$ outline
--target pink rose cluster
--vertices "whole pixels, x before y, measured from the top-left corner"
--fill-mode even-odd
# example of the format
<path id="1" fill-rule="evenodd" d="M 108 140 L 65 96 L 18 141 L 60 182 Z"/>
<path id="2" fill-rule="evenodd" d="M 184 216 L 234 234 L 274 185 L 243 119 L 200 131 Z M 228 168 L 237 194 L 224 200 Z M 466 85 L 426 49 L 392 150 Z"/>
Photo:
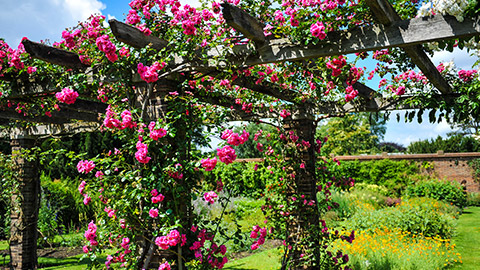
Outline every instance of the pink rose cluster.
<path id="1" fill-rule="evenodd" d="M 133 121 L 133 117 L 131 112 L 128 110 L 124 110 L 121 114 L 120 116 L 122 120 L 121 121 L 117 119 L 117 115 L 113 110 L 111 106 L 112 105 L 109 105 L 106 110 L 106 117 L 103 122 L 104 126 L 108 128 L 116 128 L 122 130 L 126 128 L 133 128 L 137 127 L 137 123 Z"/>
<path id="2" fill-rule="evenodd" d="M 175 164 L 173 171 L 172 169 L 169 169 L 167 172 L 167 173 L 169 176 L 175 179 L 179 179 L 178 180 L 183 178 L 183 174 L 182 171 L 183 167 L 180 163 Z"/>
<path id="3" fill-rule="evenodd" d="M 220 161 L 226 163 L 224 164 L 229 164 L 233 162 L 236 158 L 235 150 L 231 147 L 228 145 L 227 145 L 222 148 L 217 149 L 217 154 L 219 157 Z"/>
<path id="4" fill-rule="evenodd" d="M 460 70 L 458 73 L 459 78 L 466 83 L 471 81 L 474 77 L 475 74 L 476 76 L 477 70 Z"/>
<path id="5" fill-rule="evenodd" d="M 327 68 L 332 69 L 332 76 L 335 77 L 340 75 L 341 73 L 341 69 L 346 65 L 346 61 L 344 57 L 341 55 L 329 61 L 326 63 Z"/>
<path id="6" fill-rule="evenodd" d="M 84 236 L 91 246 L 96 246 L 98 245 L 98 241 L 96 240 L 97 234 L 96 236 L 97 228 L 97 227 L 93 221 L 91 221 L 88 225 L 88 227 L 84 234 Z M 90 250 L 88 246 L 84 246 L 83 249 L 85 253 L 88 253 Z"/>
<path id="7" fill-rule="evenodd" d="M 280 112 L 280 116 L 284 119 L 291 115 L 291 113 L 284 109 Z"/>
<path id="8" fill-rule="evenodd" d="M 310 28 L 310 31 L 313 36 L 318 38 L 321 40 L 325 39 L 326 38 L 325 27 L 322 22 L 317 22 L 313 24 L 312 24 Z"/>
<path id="9" fill-rule="evenodd" d="M 204 193 L 203 197 L 205 201 L 206 201 L 211 204 L 212 204 L 216 201 L 215 200 L 218 196 L 214 191 L 210 191 L 205 193 Z"/>
<path id="10" fill-rule="evenodd" d="M 255 250 L 265 243 L 265 238 L 267 234 L 267 230 L 266 227 L 262 228 L 261 228 L 257 225 L 255 225 L 250 235 L 250 238 L 254 239 L 258 239 L 251 244 L 251 250 Z M 259 234 L 260 232 L 260 236 Z"/>
<path id="11" fill-rule="evenodd" d="M 165 136 L 167 132 L 166 131 L 165 129 L 161 128 L 157 129 L 155 128 L 156 124 L 156 123 L 152 121 L 148 126 L 150 132 L 149 137 L 156 141 L 161 138 Z"/>
<path id="12" fill-rule="evenodd" d="M 148 146 L 140 141 L 138 141 L 136 145 L 137 151 L 135 154 L 135 158 L 136 158 L 138 162 L 146 164 L 151 160 L 151 157 L 148 157 Z"/>
<path id="13" fill-rule="evenodd" d="M 157 62 L 156 62 L 151 66 L 144 66 L 142 62 L 137 65 L 137 70 L 142 80 L 143 80 L 148 83 L 156 82 L 158 79 L 158 74 L 157 72 L 163 69 L 166 65 L 163 61 L 161 64 Z"/>
<path id="14" fill-rule="evenodd" d="M 222 133 L 221 137 L 223 140 L 227 140 L 227 143 L 234 146 L 239 146 L 237 145 L 243 144 L 247 141 L 250 135 L 245 129 L 242 134 L 242 135 L 237 134 L 239 133 L 235 133 L 231 130 L 227 129 Z"/>
<path id="15" fill-rule="evenodd" d="M 204 159 L 201 160 L 201 165 L 204 169 L 205 167 L 205 171 L 211 171 L 215 168 L 217 163 L 217 159 L 215 157 L 211 159 L 210 158 Z"/>
<path id="16" fill-rule="evenodd" d="M 155 189 L 154 188 L 151 192 L 151 196 L 152 196 L 151 200 L 153 204 L 159 203 L 163 201 L 165 197 Z"/>
<path id="17" fill-rule="evenodd" d="M 74 104 L 76 100 L 79 95 L 78 92 L 75 91 L 69 88 L 63 88 L 61 92 L 57 92 L 55 95 L 55 96 L 59 102 L 69 104 Z"/>
<path id="18" fill-rule="evenodd" d="M 107 35 L 102 35 L 96 39 L 96 44 L 100 51 L 104 52 L 106 56 L 109 61 L 114 62 L 118 60 L 118 56 L 116 53 L 116 48 L 114 44 L 110 41 L 110 37 Z"/>
<path id="19" fill-rule="evenodd" d="M 80 160 L 77 165 L 77 169 L 79 173 L 83 173 L 86 174 L 90 172 L 95 168 L 95 164 L 93 161 L 85 160 Z"/>
<path id="20" fill-rule="evenodd" d="M 83 205 L 87 205 L 91 202 L 91 198 L 88 194 L 84 193 L 85 188 L 86 184 L 86 182 L 84 181 L 82 181 L 79 186 L 78 189 L 79 193 L 84 197 L 83 203 L 85 204 Z"/>
<path id="21" fill-rule="evenodd" d="M 225 245 L 218 246 L 217 244 L 213 242 L 213 235 L 206 233 L 206 229 L 202 229 L 199 233 L 197 239 L 190 248 L 194 253 L 195 257 L 202 263 L 205 259 L 202 253 L 202 248 L 205 248 L 206 241 L 210 241 L 211 243 L 209 248 L 206 248 L 207 255 L 205 256 L 207 261 L 213 268 L 222 269 L 228 261 L 228 257 L 215 257 L 220 254 L 225 256 L 227 249 Z M 194 232 L 198 229 L 193 225 L 191 231 Z"/>
<path id="22" fill-rule="evenodd" d="M 185 234 L 181 235 L 178 231 L 174 229 L 174 230 L 170 231 L 167 236 L 162 236 L 158 237 L 155 239 L 155 243 L 160 249 L 165 250 L 178 244 L 180 244 L 180 246 L 184 246 L 186 242 L 186 236 Z"/>
<path id="23" fill-rule="evenodd" d="M 159 267 L 158 270 L 171 270 L 171 267 L 169 263 L 167 262 L 162 263 Z"/>

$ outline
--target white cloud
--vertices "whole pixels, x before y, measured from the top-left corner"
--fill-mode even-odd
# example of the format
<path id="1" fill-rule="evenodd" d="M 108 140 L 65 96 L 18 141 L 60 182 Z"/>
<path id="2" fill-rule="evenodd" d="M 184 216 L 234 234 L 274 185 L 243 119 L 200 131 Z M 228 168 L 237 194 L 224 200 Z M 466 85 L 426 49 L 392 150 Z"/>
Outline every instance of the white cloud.
<path id="1" fill-rule="evenodd" d="M 97 0 L 46 0 L 42 1 L 36 0 L 1 0 L 2 7 L 0 10 L 0 29 L 2 29 L 0 37 L 4 38 L 11 47 L 16 47 L 24 36 L 33 41 L 38 41 L 48 39 L 52 42 L 61 40 L 61 33 L 65 28 L 77 26 L 78 22 L 86 20 L 90 15 L 95 13 L 100 14 L 103 9 L 105 9 L 105 4 Z"/>
<path id="2" fill-rule="evenodd" d="M 436 52 L 434 54 L 432 58 L 432 62 L 433 61 L 435 65 L 437 65 L 441 62 L 448 62 L 453 60 L 457 68 L 462 69 L 472 69 L 473 64 L 478 60 L 478 56 L 471 56 L 469 52 L 468 53 L 466 49 L 461 50 L 458 48 L 454 48 L 453 52 L 444 51 Z"/>

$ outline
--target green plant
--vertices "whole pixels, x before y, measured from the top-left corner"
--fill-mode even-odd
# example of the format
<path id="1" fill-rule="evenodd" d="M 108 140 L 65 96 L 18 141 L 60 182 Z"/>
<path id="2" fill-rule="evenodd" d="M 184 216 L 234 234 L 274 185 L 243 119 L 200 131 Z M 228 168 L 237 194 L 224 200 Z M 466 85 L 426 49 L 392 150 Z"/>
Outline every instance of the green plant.
<path id="1" fill-rule="evenodd" d="M 480 193 L 478 192 L 470 192 L 472 193 L 467 193 L 466 204 L 468 206 L 480 206 Z"/>
<path id="2" fill-rule="evenodd" d="M 400 161 L 395 161 L 388 159 L 381 159 L 383 160 L 359 161 L 344 161 L 339 164 L 341 165 L 333 165 L 331 169 L 335 175 L 351 177 L 354 179 L 356 184 L 360 183 L 371 184 L 386 187 L 389 191 L 387 195 L 399 196 L 406 186 L 412 183 L 411 177 L 419 173 L 419 169 L 416 163 L 404 160 Z"/>
<path id="3" fill-rule="evenodd" d="M 449 239 L 453 235 L 455 222 L 455 218 L 457 214 L 457 209 L 443 202 L 428 198 L 414 198 L 402 201 L 399 206 L 384 208 L 372 211 L 359 211 L 345 222 L 345 226 L 350 229 L 363 230 L 385 227 L 391 229 L 397 228 L 409 232 L 431 237 L 438 236 L 445 239 Z"/>
<path id="4" fill-rule="evenodd" d="M 474 159 L 468 162 L 469 166 L 473 169 L 473 173 L 472 175 L 475 182 L 480 183 L 480 159 Z"/>
<path id="5" fill-rule="evenodd" d="M 432 198 L 446 202 L 451 203 L 459 207 L 464 207 L 466 203 L 466 195 L 463 191 L 462 186 L 456 182 L 452 181 L 431 179 L 433 180 L 421 181 L 417 182 L 415 185 L 407 187 L 405 191 L 405 197 L 428 197 Z"/>

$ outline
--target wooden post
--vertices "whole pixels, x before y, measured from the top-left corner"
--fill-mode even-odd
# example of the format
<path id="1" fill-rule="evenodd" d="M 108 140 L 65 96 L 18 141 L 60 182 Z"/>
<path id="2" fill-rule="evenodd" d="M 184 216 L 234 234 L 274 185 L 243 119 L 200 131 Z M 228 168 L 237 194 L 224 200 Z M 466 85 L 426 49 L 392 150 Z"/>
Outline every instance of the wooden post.
<path id="1" fill-rule="evenodd" d="M 303 203 L 304 200 L 316 202 L 313 206 L 307 206 L 299 207 L 296 213 L 292 213 L 293 219 L 289 220 L 287 226 L 289 242 L 296 244 L 303 240 L 311 241 L 315 234 L 312 234 L 312 228 L 319 228 L 319 216 L 316 196 L 317 192 L 315 165 L 316 161 L 314 143 L 316 124 L 312 113 L 308 109 L 302 108 L 293 114 L 291 119 L 285 119 L 284 124 L 284 128 L 287 133 L 293 131 L 299 138 L 296 143 L 303 146 L 296 147 L 297 151 L 287 155 L 287 159 L 296 161 L 297 165 L 304 164 L 304 168 L 296 166 L 294 171 L 295 179 L 292 179 L 290 190 L 297 196 L 304 196 L 304 198 L 296 198 Z M 293 247 L 290 260 L 295 265 L 294 268 L 290 267 L 290 269 L 313 269 L 312 266 L 304 263 L 303 255 L 304 251 L 302 246 L 298 245 Z M 313 265 L 318 265 L 319 261 L 319 250 L 317 244 L 313 251 Z M 311 147 L 306 147 L 302 145 L 302 141 L 308 142 Z M 284 264 L 282 269 L 286 269 Z"/>
<path id="2" fill-rule="evenodd" d="M 40 202 L 40 184 L 36 160 L 29 160 L 22 155 L 22 150 L 32 148 L 35 144 L 35 138 L 28 136 L 16 136 L 11 140 L 12 154 L 14 158 L 14 164 L 17 170 L 18 190 L 12 194 L 11 226 L 10 231 L 10 241 L 11 269 L 37 269 L 37 240 L 38 236 L 37 227 L 38 217 Z"/>

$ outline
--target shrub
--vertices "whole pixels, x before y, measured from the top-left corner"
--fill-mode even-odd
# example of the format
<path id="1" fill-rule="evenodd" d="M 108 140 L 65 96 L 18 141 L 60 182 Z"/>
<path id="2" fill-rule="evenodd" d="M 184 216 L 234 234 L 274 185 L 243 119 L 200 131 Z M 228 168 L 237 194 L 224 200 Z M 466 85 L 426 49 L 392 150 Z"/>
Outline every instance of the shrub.
<path id="1" fill-rule="evenodd" d="M 394 207 L 384 208 L 373 211 L 359 211 L 348 220 L 345 224 L 346 228 L 357 230 L 365 230 L 373 228 L 381 228 L 385 227 L 389 229 L 399 228 L 403 231 L 407 231 L 411 233 L 420 234 L 431 237 L 438 236 L 446 239 L 452 236 L 454 229 L 456 215 L 458 215 L 458 209 L 443 202 L 428 198 L 413 198 L 402 201 L 402 203 Z"/>
<path id="2" fill-rule="evenodd" d="M 469 206 L 480 206 L 480 193 L 476 192 L 471 192 L 473 193 L 468 193 L 467 196 L 466 205 Z"/>
<path id="3" fill-rule="evenodd" d="M 205 180 L 209 183 L 214 183 L 219 180 L 222 180 L 226 184 L 230 184 L 230 187 L 234 187 L 229 191 L 236 196 L 243 196 L 253 198 L 257 198 L 264 194 L 267 184 L 271 182 L 272 180 L 280 178 L 280 172 L 276 169 L 270 168 L 254 162 L 235 162 L 227 166 L 223 163 L 218 163 L 214 170 L 205 173 Z"/>
<path id="4" fill-rule="evenodd" d="M 338 176 L 352 177 L 355 181 L 356 184 L 361 183 L 378 185 L 386 187 L 389 191 L 388 195 L 399 196 L 406 186 L 412 183 L 411 176 L 419 173 L 419 169 L 416 163 L 414 162 L 403 160 L 399 161 L 395 161 L 387 159 L 382 160 L 376 160 L 360 162 L 361 161 L 345 161 L 340 163 L 340 165 L 333 165 L 330 169 Z"/>
<path id="5" fill-rule="evenodd" d="M 407 148 L 407 153 L 435 153 L 440 150 L 451 153 L 458 152 L 476 152 L 480 151 L 480 143 L 471 136 L 466 136 L 462 134 L 456 134 L 445 139 L 439 136 L 435 139 L 428 140 L 423 140 L 411 143 Z"/>
<path id="6" fill-rule="evenodd" d="M 405 197 L 428 197 L 432 198 L 446 202 L 451 203 L 459 207 L 464 207 L 466 203 L 466 195 L 463 190 L 462 186 L 456 182 L 446 181 L 447 180 L 442 181 L 434 179 L 430 180 L 418 182 L 414 185 L 407 188 L 405 192 Z"/>
<path id="7" fill-rule="evenodd" d="M 83 198 L 77 190 L 78 182 L 68 178 L 63 180 L 53 180 L 44 174 L 42 174 L 40 178 L 41 179 L 42 193 L 42 200 L 48 208 L 48 211 L 54 211 L 56 219 L 62 222 L 57 225 L 61 225 L 68 230 L 73 229 L 72 227 L 81 227 L 83 223 L 87 222 L 93 218 L 94 204 L 90 204 L 86 207 L 83 203 Z"/>

